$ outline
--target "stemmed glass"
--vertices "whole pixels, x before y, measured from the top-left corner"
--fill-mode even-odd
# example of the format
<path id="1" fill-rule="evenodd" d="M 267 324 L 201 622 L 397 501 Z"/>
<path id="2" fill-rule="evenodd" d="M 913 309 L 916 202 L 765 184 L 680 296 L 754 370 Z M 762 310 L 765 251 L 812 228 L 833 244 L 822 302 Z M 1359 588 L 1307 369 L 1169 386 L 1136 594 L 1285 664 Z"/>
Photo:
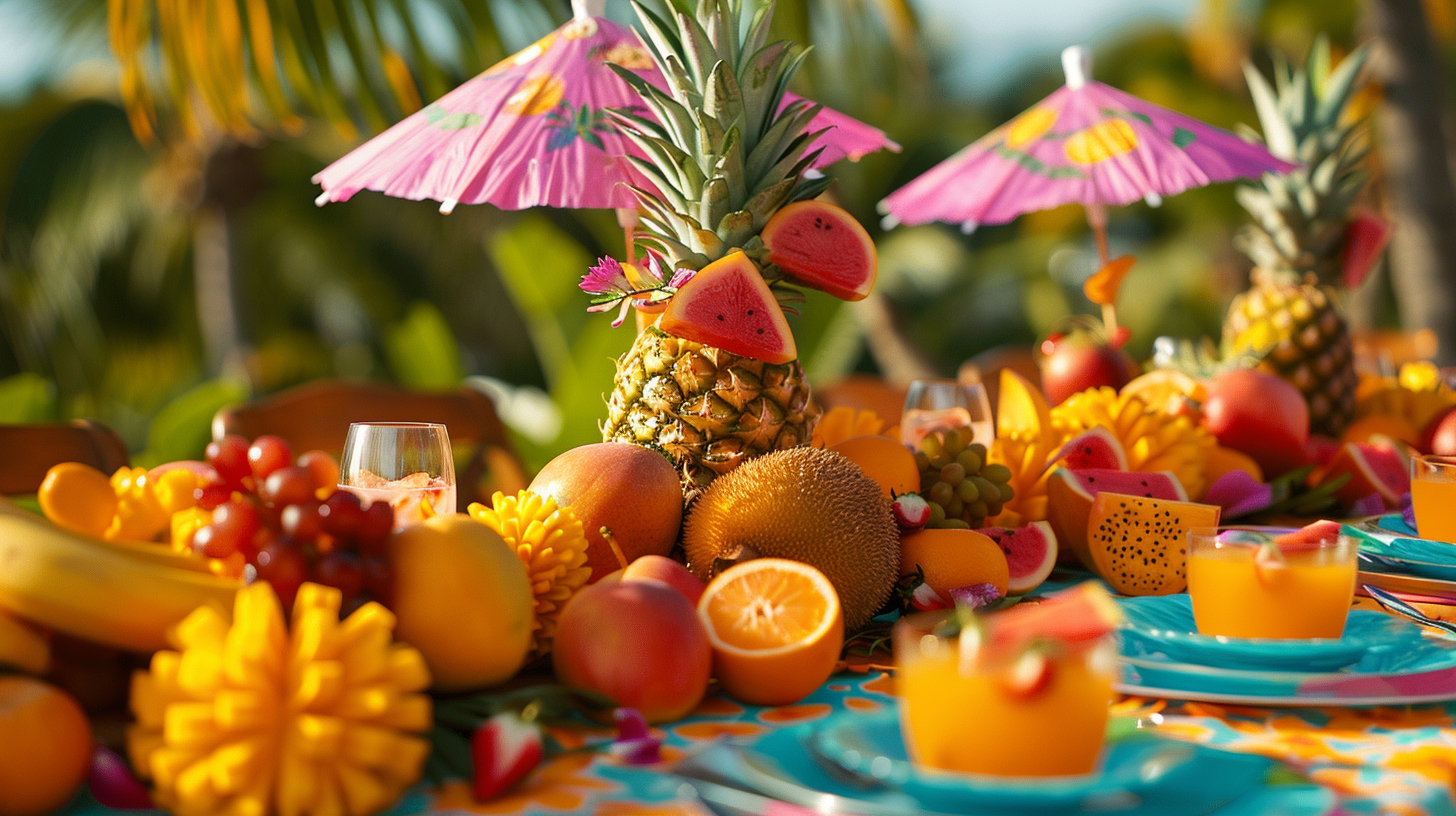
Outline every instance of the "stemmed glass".
<path id="1" fill-rule="evenodd" d="M 375 501 L 384 501 L 393 506 L 396 531 L 436 515 L 454 513 L 456 509 L 456 487 L 453 455 L 446 428 L 443 424 L 394 422 L 390 423 L 354 423 L 350 425 L 341 461 L 339 487 L 357 495 L 365 507 Z"/>
<path id="2" fill-rule="evenodd" d="M 980 382 L 964 383 L 948 380 L 915 380 L 909 388 L 900 427 L 902 443 L 917 448 L 921 440 L 930 433 L 959 428 L 970 428 L 973 432 L 974 441 L 989 446 L 994 437 L 994 425 L 988 397 L 984 386 Z"/>

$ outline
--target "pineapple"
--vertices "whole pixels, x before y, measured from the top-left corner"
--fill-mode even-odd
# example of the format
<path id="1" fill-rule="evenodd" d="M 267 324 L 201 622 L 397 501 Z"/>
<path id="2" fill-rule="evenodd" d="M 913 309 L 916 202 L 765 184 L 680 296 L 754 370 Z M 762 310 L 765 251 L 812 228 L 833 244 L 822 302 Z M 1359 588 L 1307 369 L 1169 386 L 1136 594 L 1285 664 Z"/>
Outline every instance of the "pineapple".
<path id="1" fill-rule="evenodd" d="M 1281 158 L 1304 166 L 1286 175 L 1266 174 L 1259 183 L 1240 187 L 1236 197 L 1254 220 L 1237 235 L 1236 245 L 1255 262 L 1251 288 L 1234 299 L 1222 327 L 1225 357 L 1253 355 L 1261 366 L 1294 384 L 1307 399 L 1313 432 L 1338 437 L 1355 413 L 1357 379 L 1350 335 L 1333 287 L 1341 272 L 1341 255 L 1354 204 L 1368 180 L 1360 167 L 1367 150 L 1359 138 L 1364 120 L 1351 116 L 1351 103 L 1362 86 L 1359 76 L 1369 53 L 1363 46 L 1331 70 L 1328 42 L 1321 37 L 1311 50 L 1305 70 L 1297 71 L 1276 56 L 1274 89 L 1250 64 L 1244 68 L 1269 150 Z"/>
<path id="2" fill-rule="evenodd" d="M 760 262 L 756 265 L 778 299 L 790 303 L 797 293 L 774 266 L 763 262 L 762 228 L 779 209 L 792 202 L 812 198 L 828 187 L 829 179 L 804 177 L 816 154 L 809 149 L 817 134 L 805 130 L 820 107 L 801 99 L 778 111 L 786 86 L 805 53 L 786 42 L 767 42 L 772 4 L 761 5 L 746 28 L 740 25 L 743 13 L 741 0 L 701 0 L 694 11 L 692 0 L 670 0 L 673 25 L 640 4 L 633 2 L 655 61 L 672 90 L 661 91 L 627 70 L 617 72 L 638 91 L 657 122 L 627 111 L 613 111 L 614 119 L 651 160 L 632 159 L 635 166 L 656 189 L 633 188 L 641 210 L 637 244 L 660 258 L 668 271 L 661 277 L 675 279 L 740 249 Z M 755 456 L 808 443 L 819 414 L 800 363 L 771 364 L 666 334 L 654 325 L 647 327 L 619 361 L 603 435 L 606 441 L 625 441 L 659 448 L 676 463 L 689 499 L 723 473 Z"/>

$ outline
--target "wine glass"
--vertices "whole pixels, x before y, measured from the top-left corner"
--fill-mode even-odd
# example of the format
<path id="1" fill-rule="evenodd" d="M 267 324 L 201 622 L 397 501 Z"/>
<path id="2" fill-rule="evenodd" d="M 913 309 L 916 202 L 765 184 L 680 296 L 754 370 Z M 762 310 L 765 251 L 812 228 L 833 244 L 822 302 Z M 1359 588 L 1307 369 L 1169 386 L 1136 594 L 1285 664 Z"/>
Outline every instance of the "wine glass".
<path id="1" fill-rule="evenodd" d="M 988 396 L 983 385 L 979 382 L 963 383 L 947 380 L 915 380 L 909 388 L 901 423 L 901 442 L 917 449 L 921 440 L 930 433 L 960 428 L 971 428 L 975 442 L 989 446 L 994 437 L 994 426 Z"/>
<path id="2" fill-rule="evenodd" d="M 456 487 L 453 456 L 446 426 L 434 423 L 392 422 L 388 423 L 351 423 L 341 459 L 339 488 L 358 495 L 365 508 L 374 501 L 386 501 L 394 510 L 394 523 L 396 531 L 436 515 L 454 513 L 456 509 Z"/>

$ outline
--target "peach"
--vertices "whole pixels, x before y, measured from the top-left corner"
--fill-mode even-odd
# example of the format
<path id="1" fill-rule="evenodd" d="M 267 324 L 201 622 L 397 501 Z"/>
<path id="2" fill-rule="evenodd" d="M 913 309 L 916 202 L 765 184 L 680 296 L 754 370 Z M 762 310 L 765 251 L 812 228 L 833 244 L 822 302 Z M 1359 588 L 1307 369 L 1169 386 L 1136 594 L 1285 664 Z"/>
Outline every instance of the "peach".
<path id="1" fill-rule="evenodd" d="M 558 679 L 565 684 L 603 694 L 621 706 L 637 708 L 649 723 L 673 722 L 684 717 L 696 707 L 706 692 L 712 666 L 712 653 L 707 636 L 694 607 L 680 591 L 657 580 L 611 580 L 584 587 L 568 604 L 559 618 L 553 649 L 553 664 Z"/>
<path id="2" fill-rule="evenodd" d="M 561 506 L 569 506 L 583 524 L 589 543 L 587 554 L 593 582 L 646 554 L 668 555 L 677 541 L 682 522 L 682 496 L 678 473 L 664 455 L 631 443 L 611 442 L 580 446 L 560 454 L 542 469 L 528 488 L 535 493 L 552 496 Z M 614 544 L 621 550 L 623 559 L 619 560 L 603 532 L 606 527 Z"/>
<path id="3" fill-rule="evenodd" d="M 655 580 L 667 584 L 685 595 L 692 604 L 696 605 L 706 585 L 684 566 L 671 558 L 653 554 L 649 554 L 641 557 L 632 562 L 624 569 L 621 577 L 622 581 L 647 580 Z"/>

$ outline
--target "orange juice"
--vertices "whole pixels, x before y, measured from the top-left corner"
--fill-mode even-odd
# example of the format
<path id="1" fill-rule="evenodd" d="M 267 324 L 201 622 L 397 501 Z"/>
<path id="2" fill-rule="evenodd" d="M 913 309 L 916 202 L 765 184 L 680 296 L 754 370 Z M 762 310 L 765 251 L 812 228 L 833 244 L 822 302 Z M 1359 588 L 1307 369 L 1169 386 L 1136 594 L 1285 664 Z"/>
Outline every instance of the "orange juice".
<path id="1" fill-rule="evenodd" d="M 1307 549 L 1274 553 L 1269 542 L 1221 542 L 1195 534 L 1188 564 L 1188 589 L 1199 634 L 1233 637 L 1295 639 L 1341 637 L 1352 601 L 1356 579 L 1355 544 L 1348 539 L 1341 539 Z"/>
<path id="2" fill-rule="evenodd" d="M 1415 456 L 1411 463 L 1412 477 L 1411 486 L 1412 502 L 1419 536 L 1423 539 L 1456 543 L 1456 458 L 1429 456 Z"/>
<path id="3" fill-rule="evenodd" d="M 1016 641 L 1009 646 L 996 630 L 999 613 L 984 619 L 974 637 L 939 637 L 935 630 L 936 615 L 913 616 L 902 621 L 895 630 L 896 688 L 901 700 L 901 720 L 908 753 L 917 764 L 934 769 L 1007 777 L 1051 777 L 1085 775 L 1095 771 L 1103 743 L 1113 689 L 1115 648 L 1109 635 L 1115 620 L 1098 630 L 1097 613 L 1065 601 L 1068 594 L 1085 594 L 1081 586 L 1042 603 L 1048 613 L 1031 622 L 1040 610 L 1026 609 L 1032 615 L 1018 615 Z M 1106 597 L 1105 589 L 1094 585 L 1090 588 Z M 1109 597 L 1106 606 L 1117 612 Z"/>

